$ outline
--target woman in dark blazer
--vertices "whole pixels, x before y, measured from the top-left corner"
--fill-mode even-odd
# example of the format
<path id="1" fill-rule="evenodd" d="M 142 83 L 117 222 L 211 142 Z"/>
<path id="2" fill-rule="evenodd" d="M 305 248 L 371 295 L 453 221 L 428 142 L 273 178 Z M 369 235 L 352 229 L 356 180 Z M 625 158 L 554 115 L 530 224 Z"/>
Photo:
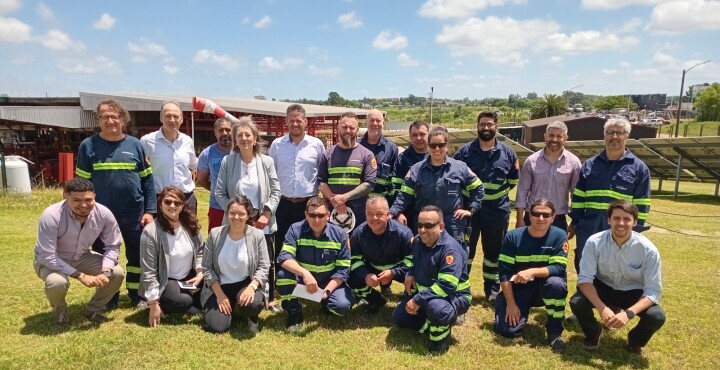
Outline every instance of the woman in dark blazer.
<path id="1" fill-rule="evenodd" d="M 267 286 L 270 261 L 265 236 L 261 230 L 249 225 L 250 220 L 257 217 L 257 211 L 245 196 L 231 198 L 226 208 L 227 224 L 212 229 L 208 237 L 202 262 L 205 285 L 201 299 L 205 313 L 205 324 L 208 331 L 215 333 L 223 333 L 231 327 L 233 312 L 237 312 L 240 317 L 246 318 L 249 330 L 253 333 L 259 332 L 258 317 L 265 305 L 267 298 Z"/>
<path id="2" fill-rule="evenodd" d="M 204 246 L 200 232 L 200 227 L 195 216 L 186 206 L 183 192 L 172 186 L 163 189 L 159 196 L 159 210 L 157 218 L 146 226 L 142 233 L 140 243 L 140 257 L 141 273 L 139 294 L 147 300 L 149 308 L 149 325 L 153 327 L 159 324 L 164 313 L 200 313 L 200 294 L 203 278 L 201 263 Z"/>

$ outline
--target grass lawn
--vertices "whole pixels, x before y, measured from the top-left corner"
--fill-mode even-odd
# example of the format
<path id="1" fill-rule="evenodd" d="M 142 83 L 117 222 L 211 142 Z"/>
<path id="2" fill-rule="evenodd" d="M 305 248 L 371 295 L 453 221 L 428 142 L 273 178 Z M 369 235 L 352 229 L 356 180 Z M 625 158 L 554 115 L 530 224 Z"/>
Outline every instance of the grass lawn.
<path id="1" fill-rule="evenodd" d="M 300 335 L 284 334 L 284 314 L 273 316 L 265 312 L 261 317 L 262 332 L 255 337 L 249 337 L 244 325 L 235 324 L 229 333 L 220 336 L 203 332 L 201 317 L 170 316 L 155 330 L 147 327 L 147 312 L 129 309 L 126 294 L 122 295 L 121 308 L 108 314 L 114 321 L 97 327 L 81 320 L 84 307 L 92 292 L 74 280 L 67 298 L 71 326 L 63 331 L 50 328 L 50 308 L 43 293 L 41 281 L 31 269 L 38 217 L 46 206 L 62 198 L 59 189 L 35 190 L 33 194 L 25 197 L 0 195 L 0 260 L 5 268 L 5 278 L 0 279 L 0 331 L 3 337 L 0 347 L 0 369 L 22 368 L 95 369 L 168 368 L 172 369 L 219 368 L 347 368 L 392 369 L 404 367 L 431 369 L 518 368 L 546 369 L 555 368 L 661 368 L 687 369 L 720 367 L 717 346 L 720 341 L 717 312 L 720 307 L 717 266 L 720 261 L 720 224 L 720 198 L 713 196 L 714 184 L 682 183 L 681 190 L 687 192 L 674 201 L 670 192 L 664 191 L 654 195 L 649 222 L 656 226 L 645 234 L 660 248 L 663 264 L 663 293 L 661 301 L 668 318 L 665 325 L 650 342 L 642 357 L 630 355 L 624 350 L 627 329 L 606 332 L 598 350 L 583 349 L 581 332 L 577 324 L 566 324 L 565 338 L 569 348 L 557 355 L 545 345 L 544 309 L 533 309 L 524 337 L 516 340 L 502 339 L 492 333 L 493 310 L 481 298 L 481 257 L 479 252 L 472 274 L 473 304 L 465 324 L 453 330 L 454 344 L 444 357 L 432 357 L 426 354 L 426 339 L 417 333 L 392 328 L 391 314 L 399 295 L 377 316 L 369 317 L 357 309 L 346 318 L 324 317 L 315 303 L 305 306 L 306 328 Z M 201 190 L 199 196 L 201 222 L 206 220 L 208 192 Z M 574 294 L 576 277 L 573 267 L 568 268 L 570 295 Z M 392 289 L 398 294 L 403 289 L 397 284 Z"/>

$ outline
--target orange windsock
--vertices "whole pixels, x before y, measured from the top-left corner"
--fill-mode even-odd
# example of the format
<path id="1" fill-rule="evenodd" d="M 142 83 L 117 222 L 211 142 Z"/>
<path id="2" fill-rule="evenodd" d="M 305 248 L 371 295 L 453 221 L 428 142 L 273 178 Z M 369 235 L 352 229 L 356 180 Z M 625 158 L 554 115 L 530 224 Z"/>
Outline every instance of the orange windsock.
<path id="1" fill-rule="evenodd" d="M 219 117 L 224 117 L 229 119 L 233 122 L 237 122 L 237 118 L 233 116 L 215 103 L 212 100 L 200 97 L 193 97 L 192 103 L 193 109 L 206 113 L 210 113 L 214 114 Z"/>

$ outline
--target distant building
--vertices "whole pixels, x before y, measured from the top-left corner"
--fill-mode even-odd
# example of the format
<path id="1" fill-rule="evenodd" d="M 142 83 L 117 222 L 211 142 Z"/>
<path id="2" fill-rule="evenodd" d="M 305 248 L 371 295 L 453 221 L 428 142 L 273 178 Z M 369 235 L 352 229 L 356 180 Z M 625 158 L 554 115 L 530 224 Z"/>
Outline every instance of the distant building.
<path id="1" fill-rule="evenodd" d="M 643 94 L 639 95 L 630 95 L 632 102 L 636 104 L 640 110 L 648 110 L 652 111 L 661 110 L 667 107 L 666 100 L 667 99 L 666 94 Z"/>
<path id="2" fill-rule="evenodd" d="M 573 141 L 596 140 L 604 140 L 604 134 L 603 127 L 606 121 L 604 116 L 585 115 L 578 117 L 561 115 L 559 116 L 549 117 L 526 121 L 522 125 L 522 134 L 519 143 L 526 147 L 533 148 L 532 143 L 544 142 L 544 135 L 547 125 L 557 120 L 562 121 L 567 125 L 569 140 Z M 634 125 L 632 127 L 630 138 L 634 139 L 649 138 L 655 138 L 658 130 L 654 127 Z"/>

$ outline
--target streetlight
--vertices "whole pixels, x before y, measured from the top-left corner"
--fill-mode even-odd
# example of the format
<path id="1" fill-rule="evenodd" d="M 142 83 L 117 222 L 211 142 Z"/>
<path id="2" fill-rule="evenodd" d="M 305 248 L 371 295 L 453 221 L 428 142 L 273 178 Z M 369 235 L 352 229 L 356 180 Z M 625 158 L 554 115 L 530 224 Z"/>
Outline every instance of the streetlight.
<path id="1" fill-rule="evenodd" d="M 566 95 L 565 93 L 566 99 L 565 97 L 566 103 L 566 107 L 569 107 L 569 100 L 568 96 L 570 92 L 575 89 L 583 86 L 582 84 L 577 86 L 576 86 L 569 89 L 565 91 Z"/>
<path id="2" fill-rule="evenodd" d="M 683 70 L 681 84 L 680 94 L 678 107 L 677 112 L 677 117 L 675 129 L 675 137 L 678 137 L 681 111 L 682 102 L 682 98 L 684 90 L 684 82 L 686 73 L 696 67 L 710 62 L 712 60 L 706 60 L 706 61 L 698 63 L 694 65 L 686 70 Z"/>

